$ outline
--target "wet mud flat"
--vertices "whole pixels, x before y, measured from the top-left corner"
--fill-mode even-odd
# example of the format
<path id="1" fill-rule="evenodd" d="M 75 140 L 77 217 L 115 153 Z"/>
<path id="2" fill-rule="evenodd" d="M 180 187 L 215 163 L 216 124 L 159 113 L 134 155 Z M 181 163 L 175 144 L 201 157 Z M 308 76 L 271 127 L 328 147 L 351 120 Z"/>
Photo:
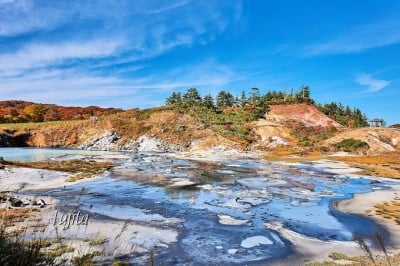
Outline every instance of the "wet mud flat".
<path id="1" fill-rule="evenodd" d="M 343 213 L 336 209 L 334 203 L 339 200 L 351 198 L 355 193 L 366 193 L 371 191 L 388 189 L 397 182 L 391 180 L 377 181 L 333 171 L 315 164 L 287 164 L 247 158 L 237 158 L 214 162 L 179 159 L 167 154 L 144 153 L 131 155 L 121 166 L 115 168 L 105 176 L 56 189 L 31 191 L 25 193 L 45 195 L 53 197 L 59 201 L 58 207 L 62 212 L 74 208 L 90 214 L 92 221 L 115 221 L 131 224 L 133 228 L 141 226 L 152 229 L 155 233 L 150 235 L 133 236 L 126 241 L 140 247 L 132 253 L 125 252 L 115 255 L 110 249 L 109 256 L 117 256 L 136 263 L 143 263 L 149 260 L 148 253 L 152 252 L 157 262 L 166 264 L 227 265 L 232 264 L 261 265 L 283 262 L 297 253 L 296 246 L 270 225 L 278 222 L 287 230 L 305 237 L 327 242 L 340 240 L 344 245 L 352 242 L 353 234 L 361 235 L 367 239 L 375 231 L 387 236 L 384 228 L 365 217 Z M 166 238 L 161 235 L 174 231 L 175 237 Z"/>

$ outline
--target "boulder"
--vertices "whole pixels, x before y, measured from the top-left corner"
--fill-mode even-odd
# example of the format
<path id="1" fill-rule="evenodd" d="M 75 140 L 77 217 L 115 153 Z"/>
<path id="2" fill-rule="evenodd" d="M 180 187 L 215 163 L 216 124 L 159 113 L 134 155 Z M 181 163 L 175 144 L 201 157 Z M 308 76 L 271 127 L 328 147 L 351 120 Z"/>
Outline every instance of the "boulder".
<path id="1" fill-rule="evenodd" d="M 12 197 L 11 196 L 8 200 L 10 203 L 11 207 L 21 207 L 23 204 L 24 203 L 20 200 L 16 198 Z"/>

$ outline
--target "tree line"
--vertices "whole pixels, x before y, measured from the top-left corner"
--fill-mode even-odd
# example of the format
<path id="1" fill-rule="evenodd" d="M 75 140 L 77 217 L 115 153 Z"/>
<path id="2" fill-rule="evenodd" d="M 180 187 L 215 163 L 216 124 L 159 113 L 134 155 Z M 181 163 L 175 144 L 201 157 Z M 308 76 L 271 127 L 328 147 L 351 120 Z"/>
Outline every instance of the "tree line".
<path id="1" fill-rule="evenodd" d="M 202 97 L 196 88 L 189 88 L 183 95 L 179 92 L 173 92 L 166 100 L 166 105 L 174 105 L 184 107 L 199 105 L 212 109 L 218 108 L 221 109 L 229 107 L 244 107 L 249 106 L 265 108 L 267 106 L 273 104 L 282 104 L 303 103 L 312 104 L 315 102 L 311 97 L 310 87 L 306 86 L 301 86 L 298 92 L 291 92 L 290 94 L 280 91 L 269 91 L 262 95 L 259 88 L 251 88 L 250 92 L 242 91 L 239 97 L 234 95 L 228 91 L 222 90 L 218 92 L 215 98 L 210 94 L 208 94 Z"/>
<path id="2" fill-rule="evenodd" d="M 344 106 L 344 105 L 340 103 L 332 102 L 324 105 L 320 104 L 317 106 L 321 112 L 322 112 L 334 120 L 343 125 L 351 128 L 358 127 L 365 127 L 369 125 L 368 120 L 366 116 L 360 109 L 356 108 L 352 108 L 348 105 Z"/>
<path id="3" fill-rule="evenodd" d="M 303 85 L 296 92 L 293 88 L 290 93 L 283 91 L 272 90 L 262 94 L 259 88 L 251 88 L 250 92 L 242 91 L 240 95 L 234 95 L 230 92 L 225 90 L 220 90 L 214 98 L 210 93 L 202 96 L 196 88 L 190 88 L 185 93 L 173 92 L 165 101 L 166 105 L 174 106 L 182 108 L 186 108 L 200 106 L 215 111 L 215 112 L 229 108 L 240 108 L 254 111 L 262 115 L 267 111 L 269 105 L 284 104 L 296 104 L 300 103 L 311 104 L 315 104 L 314 100 L 311 96 L 311 91 L 309 86 Z M 368 126 L 368 120 L 365 114 L 359 109 L 333 102 L 329 104 L 317 104 L 318 109 L 331 118 L 343 125 L 351 127 L 363 127 Z"/>

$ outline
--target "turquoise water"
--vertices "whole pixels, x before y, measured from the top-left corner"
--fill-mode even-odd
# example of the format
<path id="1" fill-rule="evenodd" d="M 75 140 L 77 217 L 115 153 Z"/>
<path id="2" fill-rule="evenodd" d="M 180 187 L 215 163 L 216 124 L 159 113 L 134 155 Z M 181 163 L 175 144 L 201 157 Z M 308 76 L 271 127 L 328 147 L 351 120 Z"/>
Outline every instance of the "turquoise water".
<path id="1" fill-rule="evenodd" d="M 68 149 L 63 149 L 33 148 L 0 148 L 0 157 L 2 157 L 6 160 L 15 161 L 39 161 L 55 159 L 59 159 L 64 157 L 84 155 L 91 155 L 114 154 L 118 154 L 117 152 L 97 151 L 80 150 Z"/>

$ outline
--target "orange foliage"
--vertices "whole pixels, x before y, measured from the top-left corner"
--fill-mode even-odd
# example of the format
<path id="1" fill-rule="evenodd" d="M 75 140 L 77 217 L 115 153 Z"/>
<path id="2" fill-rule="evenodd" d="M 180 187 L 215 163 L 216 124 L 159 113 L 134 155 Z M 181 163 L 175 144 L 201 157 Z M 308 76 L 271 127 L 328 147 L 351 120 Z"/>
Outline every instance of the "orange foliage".
<path id="1" fill-rule="evenodd" d="M 89 119 L 90 116 L 99 116 L 122 112 L 122 109 L 110 108 L 101 108 L 96 106 L 80 107 L 67 107 L 50 104 L 39 104 L 23 101 L 16 101 L 12 100 L 10 101 L 0 101 L 0 123 L 32 122 L 70 120 Z"/>

